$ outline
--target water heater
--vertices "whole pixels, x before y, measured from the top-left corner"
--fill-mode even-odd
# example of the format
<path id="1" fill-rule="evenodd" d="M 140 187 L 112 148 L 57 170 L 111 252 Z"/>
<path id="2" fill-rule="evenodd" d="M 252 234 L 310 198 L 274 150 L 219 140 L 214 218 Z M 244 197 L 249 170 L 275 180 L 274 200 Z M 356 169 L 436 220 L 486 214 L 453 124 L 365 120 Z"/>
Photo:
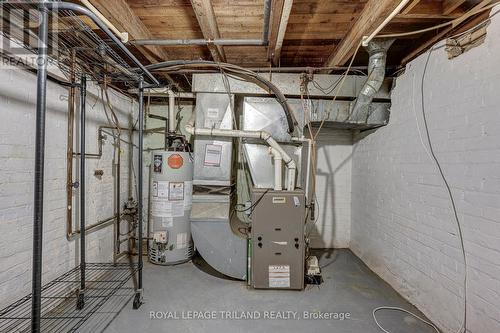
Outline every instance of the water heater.
<path id="1" fill-rule="evenodd" d="M 190 223 L 189 219 L 192 205 L 193 175 L 193 158 L 190 152 L 180 151 L 154 151 L 152 156 L 150 194 L 150 220 L 149 259 L 153 264 L 171 265 L 189 261 L 193 253 L 193 244 L 191 236 Z"/>

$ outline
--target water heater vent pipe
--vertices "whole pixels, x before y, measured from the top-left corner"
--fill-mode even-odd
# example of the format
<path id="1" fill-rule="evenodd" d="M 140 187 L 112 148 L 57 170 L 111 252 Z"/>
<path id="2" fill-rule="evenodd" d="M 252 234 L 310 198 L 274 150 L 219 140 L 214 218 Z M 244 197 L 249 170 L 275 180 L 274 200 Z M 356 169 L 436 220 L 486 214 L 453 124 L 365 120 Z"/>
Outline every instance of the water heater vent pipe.
<path id="1" fill-rule="evenodd" d="M 168 95 L 169 99 L 168 106 L 168 132 L 170 133 L 174 133 L 176 128 L 175 105 L 175 96 L 173 91 L 172 90 L 168 90 Z"/>

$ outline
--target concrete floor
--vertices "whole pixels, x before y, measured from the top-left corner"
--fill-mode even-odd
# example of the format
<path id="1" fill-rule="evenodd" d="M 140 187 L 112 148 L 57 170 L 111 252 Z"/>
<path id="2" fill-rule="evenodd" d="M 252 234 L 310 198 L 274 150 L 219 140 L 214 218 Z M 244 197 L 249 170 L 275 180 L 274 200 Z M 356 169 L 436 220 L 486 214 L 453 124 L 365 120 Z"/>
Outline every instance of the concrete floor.
<path id="1" fill-rule="evenodd" d="M 109 333 L 116 332 L 295 332 L 363 333 L 381 332 L 374 323 L 371 310 L 379 306 L 400 306 L 423 317 L 421 313 L 407 302 L 388 285 L 371 271 L 350 250 L 331 250 L 319 253 L 324 282 L 321 286 L 309 286 L 303 291 L 273 291 L 248 289 L 244 282 L 221 279 L 204 270 L 199 258 L 193 261 L 198 264 L 188 263 L 172 267 L 164 267 L 146 264 L 144 271 L 144 303 L 139 310 L 133 310 L 131 303 L 127 305 L 105 331 Z M 385 310 L 377 313 L 380 322 L 390 333 L 423 333 L 434 332 L 431 328 L 402 313 Z M 304 319 L 304 312 L 350 314 L 350 319 Z M 195 312 L 216 311 L 214 319 L 188 319 Z M 164 316 L 177 316 L 179 319 L 150 319 L 151 312 L 165 312 Z M 219 311 L 236 311 L 240 319 L 224 319 Z M 292 311 L 297 313 L 295 319 L 270 319 L 272 313 L 293 316 Z M 261 319 L 241 319 L 242 311 L 250 311 Z"/>

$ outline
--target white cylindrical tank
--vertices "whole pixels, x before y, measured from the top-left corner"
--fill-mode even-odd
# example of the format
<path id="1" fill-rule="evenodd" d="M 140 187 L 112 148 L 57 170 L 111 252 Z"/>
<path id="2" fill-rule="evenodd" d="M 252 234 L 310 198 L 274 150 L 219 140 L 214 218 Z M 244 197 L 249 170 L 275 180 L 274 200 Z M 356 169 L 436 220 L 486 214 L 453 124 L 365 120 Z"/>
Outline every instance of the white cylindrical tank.
<path id="1" fill-rule="evenodd" d="M 154 151 L 152 156 L 150 194 L 150 220 L 149 259 L 153 264 L 170 265 L 181 263 L 190 260 L 193 253 L 193 245 L 190 226 L 190 215 L 192 203 L 193 158 L 189 152 L 171 151 Z"/>

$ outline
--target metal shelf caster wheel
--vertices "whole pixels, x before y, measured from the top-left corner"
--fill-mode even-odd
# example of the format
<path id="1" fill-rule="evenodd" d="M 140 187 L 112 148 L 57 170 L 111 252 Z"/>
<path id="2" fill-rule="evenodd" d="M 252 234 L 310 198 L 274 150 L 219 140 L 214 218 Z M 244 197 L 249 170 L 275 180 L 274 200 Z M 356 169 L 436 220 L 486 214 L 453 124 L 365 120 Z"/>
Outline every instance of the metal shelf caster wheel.
<path id="1" fill-rule="evenodd" d="M 84 295 L 83 293 L 78 293 L 76 307 L 77 310 L 81 310 L 83 309 L 85 304 Z"/>
<path id="2" fill-rule="evenodd" d="M 142 295 L 140 293 L 136 293 L 136 294 L 133 301 L 133 309 L 135 310 L 139 309 L 142 304 L 143 304 L 142 299 Z"/>

